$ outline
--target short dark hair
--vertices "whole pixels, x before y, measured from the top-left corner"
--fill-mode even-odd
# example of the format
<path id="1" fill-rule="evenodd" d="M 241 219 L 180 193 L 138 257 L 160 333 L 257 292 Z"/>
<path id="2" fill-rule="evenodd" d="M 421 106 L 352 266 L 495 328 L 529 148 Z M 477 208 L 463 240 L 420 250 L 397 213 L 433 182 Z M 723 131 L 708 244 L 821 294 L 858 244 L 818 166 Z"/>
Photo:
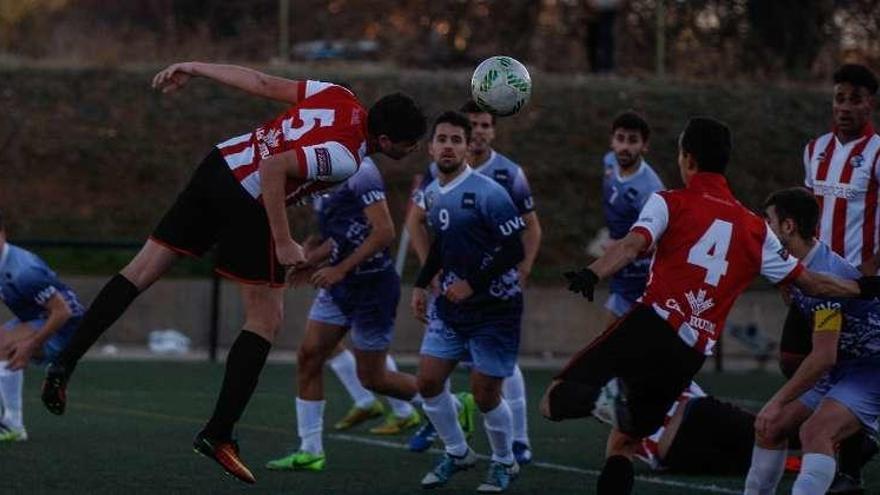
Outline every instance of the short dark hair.
<path id="1" fill-rule="evenodd" d="M 487 113 L 491 115 L 493 127 L 496 123 L 497 119 L 496 115 L 482 108 L 473 100 L 467 100 L 461 107 L 459 111 L 465 114 L 483 113 Z"/>
<path id="2" fill-rule="evenodd" d="M 688 122 L 681 136 L 680 145 L 683 151 L 693 155 L 699 171 L 724 174 L 731 155 L 732 145 L 731 132 L 726 124 L 710 117 L 693 117 Z"/>
<path id="3" fill-rule="evenodd" d="M 449 110 L 451 111 L 446 111 L 440 114 L 434 121 L 431 133 L 431 137 L 433 140 L 437 127 L 441 124 L 446 123 L 456 127 L 462 128 L 465 132 L 466 141 L 470 142 L 472 127 L 470 121 L 467 116 L 460 112 Z"/>
<path id="4" fill-rule="evenodd" d="M 423 137 L 427 129 L 426 117 L 417 103 L 407 95 L 399 92 L 384 96 L 371 107 L 368 113 L 368 131 L 374 138 L 384 134 L 393 142 L 415 142 Z"/>
<path id="5" fill-rule="evenodd" d="M 861 87 L 866 88 L 871 95 L 875 95 L 878 90 L 878 81 L 874 73 L 864 65 L 858 64 L 844 64 L 835 71 L 832 78 L 834 84 L 849 83 L 856 87 Z"/>
<path id="6" fill-rule="evenodd" d="M 639 131 L 644 141 L 648 141 L 651 132 L 647 121 L 640 115 L 634 111 L 628 110 L 618 115 L 612 122 L 611 131 L 612 134 L 619 129 Z"/>
<path id="7" fill-rule="evenodd" d="M 765 211 L 771 206 L 775 207 L 775 212 L 779 221 L 790 219 L 796 224 L 798 234 L 804 239 L 811 239 L 816 235 L 819 216 L 819 206 L 815 197 L 808 189 L 801 187 L 794 187 L 777 191 L 769 195 L 764 204 Z"/>

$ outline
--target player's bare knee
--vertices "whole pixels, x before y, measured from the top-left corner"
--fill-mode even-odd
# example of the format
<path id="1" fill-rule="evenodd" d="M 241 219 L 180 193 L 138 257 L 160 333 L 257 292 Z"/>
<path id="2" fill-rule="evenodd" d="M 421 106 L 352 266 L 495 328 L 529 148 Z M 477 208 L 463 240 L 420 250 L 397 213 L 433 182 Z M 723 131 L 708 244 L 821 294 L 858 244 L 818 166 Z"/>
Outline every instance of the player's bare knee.
<path id="1" fill-rule="evenodd" d="M 800 440 L 802 445 L 802 449 L 806 451 L 814 451 L 826 444 L 832 443 L 832 429 L 824 422 L 812 416 L 802 424 L 798 432 Z"/>
<path id="2" fill-rule="evenodd" d="M 569 381 L 555 380 L 547 389 L 541 401 L 540 408 L 541 413 L 544 417 L 553 421 L 560 421 L 566 419 L 574 419 L 590 416 L 600 389 L 589 385 Z"/>
<path id="3" fill-rule="evenodd" d="M 428 398 L 434 397 L 443 392 L 445 385 L 445 379 L 438 379 L 437 377 L 418 375 L 417 378 L 417 385 L 419 390 L 419 394 L 423 397 Z"/>
<path id="4" fill-rule="evenodd" d="M 484 413 L 491 411 L 497 407 L 502 399 L 500 390 L 487 387 L 473 388 L 474 399 L 476 404 L 480 411 Z"/>

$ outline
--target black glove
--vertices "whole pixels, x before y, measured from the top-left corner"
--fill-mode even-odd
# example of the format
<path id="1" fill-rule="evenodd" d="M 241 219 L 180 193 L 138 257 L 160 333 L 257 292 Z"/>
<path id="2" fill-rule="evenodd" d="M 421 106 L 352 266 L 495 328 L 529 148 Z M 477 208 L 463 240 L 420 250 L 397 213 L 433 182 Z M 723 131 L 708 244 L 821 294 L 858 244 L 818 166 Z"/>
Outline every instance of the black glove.
<path id="1" fill-rule="evenodd" d="M 857 282 L 860 289 L 860 298 L 869 299 L 880 297 L 880 276 L 863 276 L 858 279 Z"/>
<path id="2" fill-rule="evenodd" d="M 594 299 L 594 288 L 599 279 L 597 275 L 593 271 L 588 268 L 582 268 L 582 270 L 566 272 L 564 275 L 569 282 L 568 290 L 580 294 L 592 302 Z M 878 284 L 878 290 L 880 290 L 880 284 Z"/>

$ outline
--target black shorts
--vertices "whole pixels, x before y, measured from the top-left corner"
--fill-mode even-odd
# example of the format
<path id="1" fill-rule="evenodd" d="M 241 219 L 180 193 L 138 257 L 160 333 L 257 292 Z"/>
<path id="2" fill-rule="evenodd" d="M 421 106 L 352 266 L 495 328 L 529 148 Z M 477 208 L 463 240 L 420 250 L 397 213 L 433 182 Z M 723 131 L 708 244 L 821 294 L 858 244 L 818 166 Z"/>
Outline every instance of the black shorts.
<path id="1" fill-rule="evenodd" d="M 663 424 L 668 410 L 702 366 L 705 356 L 684 343 L 670 325 L 647 306 L 638 305 L 573 358 L 556 378 L 602 388 L 612 377 L 617 377 L 623 384 L 633 424 L 632 430 L 625 433 L 642 438 L 653 433 Z"/>
<path id="2" fill-rule="evenodd" d="M 732 404 L 720 401 L 713 397 L 703 397 L 690 400 L 687 404 L 678 430 L 661 463 L 672 472 L 691 474 L 736 475 L 745 475 L 749 470 L 755 438 L 754 425 L 755 415 Z"/>
<path id="3" fill-rule="evenodd" d="M 201 163 L 184 189 L 162 219 L 152 234 L 151 239 L 179 253 L 200 257 L 213 247 L 217 246 L 217 260 L 216 271 L 221 275 L 243 283 L 283 286 L 284 282 L 284 270 L 277 260 L 267 215 L 263 205 L 248 194 L 239 184 L 226 164 L 220 152 L 215 147 Z"/>
<path id="4" fill-rule="evenodd" d="M 806 355 L 810 353 L 812 349 L 812 329 L 809 321 L 794 303 L 790 304 L 783 328 L 780 345 L 780 352 L 790 354 Z"/>

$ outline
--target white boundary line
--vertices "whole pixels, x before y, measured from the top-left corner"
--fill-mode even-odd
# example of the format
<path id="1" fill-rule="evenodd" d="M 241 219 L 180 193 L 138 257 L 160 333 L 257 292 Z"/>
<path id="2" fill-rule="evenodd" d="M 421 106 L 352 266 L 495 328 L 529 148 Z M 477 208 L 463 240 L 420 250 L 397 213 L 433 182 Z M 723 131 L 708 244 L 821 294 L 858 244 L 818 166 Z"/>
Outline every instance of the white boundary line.
<path id="1" fill-rule="evenodd" d="M 201 419 L 128 408 L 110 407 L 73 403 L 72 407 L 106 414 L 130 416 L 169 421 L 183 422 L 197 425 L 201 425 L 205 422 Z M 728 494 L 742 494 L 741 490 L 710 484 L 691 483 L 652 476 L 639 475 L 634 478 L 640 482 L 664 486 L 677 487 L 696 492 Z M 402 450 L 408 450 L 408 446 L 401 443 L 346 434 L 328 433 L 324 437 L 329 440 Z M 580 474 L 595 477 L 599 477 L 600 471 L 553 463 L 536 461 L 528 465 L 554 471 Z M 288 429 L 268 426 L 240 423 L 237 427 L 254 431 L 286 434 L 292 431 Z M 431 453 L 442 454 L 442 449 L 430 449 Z M 477 454 L 479 459 L 490 459 L 487 455 Z"/>
<path id="2" fill-rule="evenodd" d="M 695 491 L 711 493 L 739 494 L 743 491 L 714 485 L 697 484 L 649 476 L 639 475 L 634 478 L 639 481 L 647 483 L 684 488 Z M 402 450 L 408 450 L 408 446 L 400 443 L 345 434 L 326 434 L 325 438 L 334 440 Z M 552 463 L 536 461 L 531 463 L 529 467 L 536 467 L 556 471 L 567 472 L 587 475 L 593 477 L 599 477 L 600 471 Z M 430 453 L 443 454 L 443 450 L 432 448 Z M 491 457 L 481 454 L 476 454 L 479 459 L 487 460 Z"/>

